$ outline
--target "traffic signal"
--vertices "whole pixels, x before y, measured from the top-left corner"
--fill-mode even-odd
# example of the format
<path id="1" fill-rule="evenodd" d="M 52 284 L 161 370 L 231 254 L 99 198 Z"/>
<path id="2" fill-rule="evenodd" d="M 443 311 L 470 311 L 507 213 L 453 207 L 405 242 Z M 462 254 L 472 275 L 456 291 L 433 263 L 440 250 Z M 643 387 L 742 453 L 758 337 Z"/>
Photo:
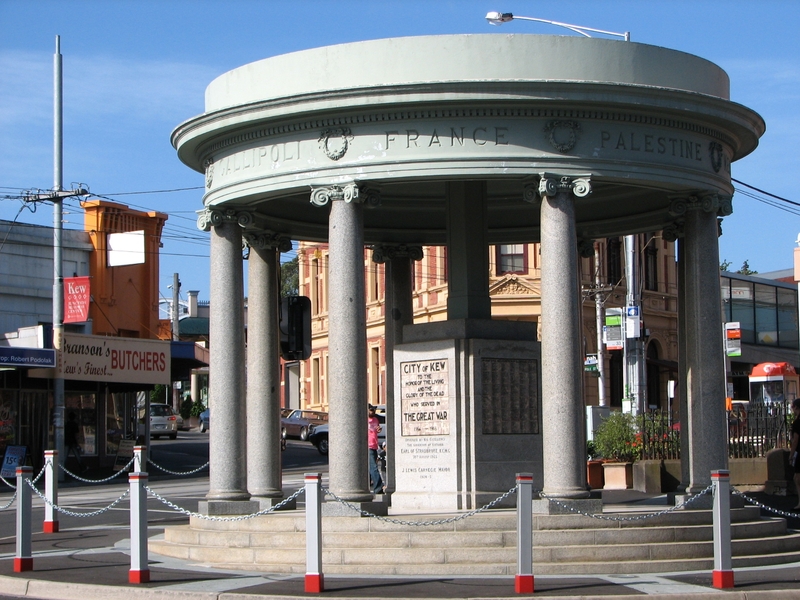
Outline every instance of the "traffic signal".
<path id="1" fill-rule="evenodd" d="M 289 296 L 282 299 L 280 321 L 280 336 L 281 356 L 286 360 L 304 360 L 309 358 L 311 354 L 311 302 L 309 298 L 304 296 Z"/>

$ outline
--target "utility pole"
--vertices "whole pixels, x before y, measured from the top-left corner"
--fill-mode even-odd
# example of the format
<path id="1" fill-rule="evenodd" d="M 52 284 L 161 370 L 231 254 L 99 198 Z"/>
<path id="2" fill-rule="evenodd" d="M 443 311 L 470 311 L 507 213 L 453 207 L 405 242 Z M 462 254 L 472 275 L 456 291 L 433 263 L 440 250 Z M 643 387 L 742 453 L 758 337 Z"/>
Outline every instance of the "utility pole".
<path id="1" fill-rule="evenodd" d="M 627 285 L 625 323 L 625 333 L 626 395 L 631 404 L 630 411 L 635 416 L 645 411 L 644 370 L 644 355 L 641 334 L 641 304 L 639 288 L 640 284 L 638 253 L 635 235 L 624 236 L 626 279 Z"/>
<path id="2" fill-rule="evenodd" d="M 599 406 L 604 407 L 608 405 L 606 393 L 605 356 L 605 351 L 603 341 L 604 312 L 603 307 L 603 293 L 611 292 L 611 286 L 602 286 L 601 282 L 600 259 L 600 250 L 599 243 L 595 241 L 594 246 L 595 274 L 595 282 L 594 294 L 596 317 L 596 337 L 598 380 L 598 402 Z"/>
<path id="3" fill-rule="evenodd" d="M 53 346 L 56 351 L 57 361 L 60 365 L 60 353 L 63 348 L 63 307 L 64 303 L 63 284 L 63 243 L 62 239 L 63 227 L 63 199 L 69 197 L 85 196 L 89 193 L 81 186 L 71 190 L 63 190 L 63 183 L 62 66 L 62 57 L 60 51 L 60 36 L 55 37 L 54 70 L 54 183 L 51 191 L 39 190 L 25 194 L 24 199 L 31 202 L 53 201 L 53 243 L 54 253 L 53 302 Z M 53 382 L 53 415 L 54 443 L 62 466 L 66 458 L 64 439 L 65 406 L 64 391 L 64 380 L 57 370 Z M 59 482 L 64 480 L 64 472 L 59 468 L 58 473 Z"/>
<path id="4" fill-rule="evenodd" d="M 174 272 L 173 276 L 172 293 L 171 316 L 172 341 L 179 341 L 179 293 L 180 287 L 179 274 Z"/>

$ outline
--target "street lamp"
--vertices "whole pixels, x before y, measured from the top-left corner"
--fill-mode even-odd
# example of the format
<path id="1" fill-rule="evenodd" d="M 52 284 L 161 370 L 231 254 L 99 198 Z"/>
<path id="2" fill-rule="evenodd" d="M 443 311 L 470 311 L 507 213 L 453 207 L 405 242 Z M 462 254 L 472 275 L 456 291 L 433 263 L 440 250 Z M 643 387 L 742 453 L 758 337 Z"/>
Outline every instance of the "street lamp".
<path id="1" fill-rule="evenodd" d="M 608 35 L 620 37 L 626 41 L 630 41 L 630 32 L 621 33 L 580 26 L 571 24 L 538 18 L 512 15 L 512 13 L 501 13 L 496 11 L 492 11 L 487 13 L 485 18 L 490 24 L 499 26 L 512 20 L 524 20 L 544 23 L 566 28 L 587 37 L 592 37 L 588 32 L 593 32 Z"/>

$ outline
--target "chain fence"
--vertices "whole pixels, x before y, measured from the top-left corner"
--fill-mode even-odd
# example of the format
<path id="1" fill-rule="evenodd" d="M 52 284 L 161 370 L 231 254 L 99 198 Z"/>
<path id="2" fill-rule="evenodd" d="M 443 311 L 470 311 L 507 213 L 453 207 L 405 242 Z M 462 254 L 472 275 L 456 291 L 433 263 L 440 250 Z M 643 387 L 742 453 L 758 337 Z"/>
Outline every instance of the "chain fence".
<path id="1" fill-rule="evenodd" d="M 17 496 L 17 491 L 15 488 L 15 491 L 8 503 L 0 507 L 0 510 L 5 510 L 9 508 L 14 502 Z"/>
<path id="2" fill-rule="evenodd" d="M 129 495 L 130 490 L 126 490 L 123 494 L 106 507 L 90 512 L 77 512 L 69 510 L 54 503 L 37 489 L 32 480 L 25 480 L 36 495 L 55 510 L 63 514 L 74 517 L 85 518 L 97 516 L 106 512 L 113 508 Z"/>
<path id="3" fill-rule="evenodd" d="M 152 460 L 148 460 L 148 463 L 153 466 L 157 469 L 161 471 L 172 475 L 181 476 L 186 476 L 194 474 L 199 472 L 210 466 L 210 461 L 199 467 L 195 469 L 189 471 L 181 472 L 172 471 L 159 465 Z"/>
<path id="4" fill-rule="evenodd" d="M 291 495 L 272 507 L 257 512 L 244 515 L 238 515 L 234 517 L 221 517 L 213 515 L 205 515 L 201 513 L 190 511 L 175 504 L 162 496 L 153 490 L 148 485 L 143 488 L 153 497 L 175 511 L 188 516 L 211 521 L 230 522 L 242 521 L 269 514 L 281 509 L 304 493 L 306 489 L 300 488 Z"/>
<path id="5" fill-rule="evenodd" d="M 47 466 L 51 463 L 48 459 L 45 463 L 40 471 L 34 479 L 33 478 L 34 483 L 38 481 L 44 474 Z M 16 485 L 9 482 L 4 477 L 0 476 L 0 480 L 2 480 L 5 484 L 13 489 L 16 489 Z"/>
<path id="6" fill-rule="evenodd" d="M 780 516 L 788 518 L 800 518 L 800 512 L 793 512 L 785 511 L 771 507 L 759 501 L 748 496 L 732 487 L 732 494 L 741 497 L 747 502 L 767 511 Z"/>
<path id="7" fill-rule="evenodd" d="M 135 457 L 130 459 L 130 461 L 118 471 L 109 477 L 102 479 L 87 479 L 75 474 L 70 471 L 63 465 L 59 463 L 59 468 L 67 474 L 79 481 L 86 483 L 96 484 L 101 483 L 106 483 L 127 472 L 129 468 L 135 463 Z"/>
<path id="8" fill-rule="evenodd" d="M 625 522 L 628 521 L 641 521 L 657 517 L 674 512 L 689 506 L 693 503 L 698 501 L 701 497 L 712 492 L 714 486 L 710 485 L 708 487 L 687 499 L 686 501 L 661 511 L 625 517 L 607 515 L 602 513 L 598 514 L 587 513 L 557 499 L 547 497 L 543 492 L 539 492 L 540 497 L 574 513 L 600 520 Z"/>
<path id="9" fill-rule="evenodd" d="M 322 488 L 322 491 L 336 501 L 364 517 L 374 518 L 380 521 L 399 525 L 418 526 L 428 526 L 452 523 L 466 519 L 480 513 L 487 511 L 517 491 L 517 486 L 514 486 L 496 499 L 477 509 L 458 516 L 445 519 L 426 521 L 408 521 L 377 515 L 364 510 L 352 503 L 339 497 L 332 491 L 326 488 Z"/>

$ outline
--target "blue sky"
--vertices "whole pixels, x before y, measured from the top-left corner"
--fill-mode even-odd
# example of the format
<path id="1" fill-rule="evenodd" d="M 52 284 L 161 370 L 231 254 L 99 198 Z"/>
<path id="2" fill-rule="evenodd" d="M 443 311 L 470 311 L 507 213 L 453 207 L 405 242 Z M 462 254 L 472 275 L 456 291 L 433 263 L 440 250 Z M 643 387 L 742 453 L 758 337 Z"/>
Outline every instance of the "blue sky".
<path id="1" fill-rule="evenodd" d="M 141 209 L 153 209 L 170 214 L 164 234 L 160 290 L 167 297 L 174 272 L 180 273 L 184 299 L 186 290 L 199 290 L 201 299 L 209 298 L 208 237 L 195 228 L 195 210 L 201 208 L 203 177 L 181 164 L 169 142 L 171 131 L 181 122 L 202 112 L 205 86 L 218 75 L 249 62 L 292 51 L 359 40 L 412 35 L 468 33 L 519 33 L 572 35 L 569 31 L 543 24 L 515 20 L 499 28 L 488 25 L 483 15 L 496 10 L 631 34 L 632 41 L 672 48 L 701 56 L 723 67 L 731 78 L 731 99 L 755 110 L 765 118 L 768 130 L 755 153 L 733 165 L 733 178 L 798 203 L 800 119 L 800 4 L 794 0 L 618 0 L 457 1 L 237 0 L 215 1 L 197 0 L 0 0 L 0 198 L 0 218 L 52 226 L 52 207 L 43 204 L 33 213 L 12 197 L 27 189 L 53 186 L 53 55 L 56 35 L 60 35 L 64 69 L 64 185 L 81 181 L 94 193 Z M 719 256 L 738 268 L 744 260 L 761 273 L 790 267 L 800 222 L 798 206 L 787 212 L 744 194 L 746 188 L 734 195 L 734 214 L 724 220 Z M 82 229 L 83 217 L 76 201 L 65 205 L 66 228 Z"/>

